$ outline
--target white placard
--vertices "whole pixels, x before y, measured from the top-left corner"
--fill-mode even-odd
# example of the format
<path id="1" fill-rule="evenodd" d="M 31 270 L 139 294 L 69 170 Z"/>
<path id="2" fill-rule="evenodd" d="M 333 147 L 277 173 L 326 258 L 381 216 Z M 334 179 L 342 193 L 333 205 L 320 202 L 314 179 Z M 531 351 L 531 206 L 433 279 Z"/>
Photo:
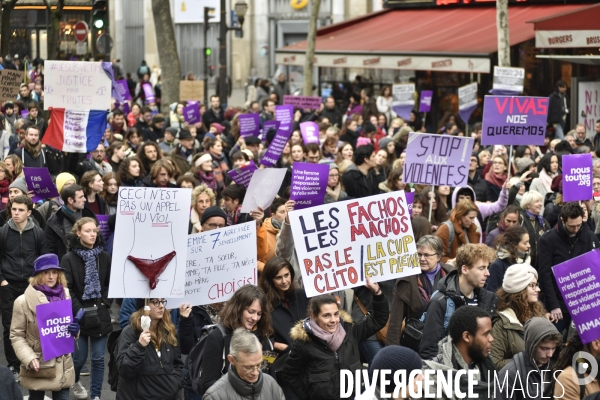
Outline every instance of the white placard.
<path id="1" fill-rule="evenodd" d="M 477 105 L 477 99 L 478 85 L 477 82 L 463 86 L 458 89 L 459 106 L 459 110 L 463 110 Z"/>
<path id="2" fill-rule="evenodd" d="M 64 61 L 45 60 L 45 70 L 44 88 L 45 94 L 44 109 L 55 108 L 62 108 L 70 110 L 109 110 L 111 103 L 111 80 L 102 67 L 102 62 Z"/>
<path id="3" fill-rule="evenodd" d="M 191 189 L 120 187 L 118 196 L 116 225 L 109 291 L 109 298 L 130 298 L 183 297 L 185 285 L 185 273 L 187 254 L 187 239 L 191 198 Z M 162 261 L 166 263 L 163 271 L 153 280 Z"/>
<path id="4" fill-rule="evenodd" d="M 578 110 L 577 115 L 578 123 L 584 123 L 588 137 L 594 136 L 596 121 L 600 119 L 600 81 L 593 81 L 581 82 L 578 82 Z"/>
<path id="5" fill-rule="evenodd" d="M 266 168 L 266 169 L 257 169 L 252 176 L 242 206 L 241 213 L 248 213 L 253 210 L 256 210 L 259 206 L 266 210 L 271 205 L 281 187 L 284 178 L 287 170 L 284 168 Z"/>
<path id="6" fill-rule="evenodd" d="M 414 95 L 415 91 L 415 84 L 394 84 L 392 87 L 392 93 L 393 99 L 392 106 L 402 106 L 413 105 L 414 107 L 415 101 Z"/>
<path id="7" fill-rule="evenodd" d="M 525 68 L 520 68 L 504 67 L 494 66 L 493 85 L 493 89 L 511 91 L 520 93 L 523 92 L 524 86 L 525 72 Z"/>

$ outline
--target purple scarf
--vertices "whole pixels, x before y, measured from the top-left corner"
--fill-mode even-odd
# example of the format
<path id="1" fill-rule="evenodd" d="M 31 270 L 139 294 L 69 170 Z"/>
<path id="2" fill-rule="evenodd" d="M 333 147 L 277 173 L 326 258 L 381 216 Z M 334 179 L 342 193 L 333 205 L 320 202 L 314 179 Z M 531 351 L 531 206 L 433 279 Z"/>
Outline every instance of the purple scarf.
<path id="1" fill-rule="evenodd" d="M 62 284 L 58 284 L 52 288 L 46 285 L 38 285 L 34 286 L 35 289 L 45 294 L 49 302 L 55 302 L 60 301 L 66 299 L 65 292 Z"/>
<path id="2" fill-rule="evenodd" d="M 537 219 L 542 229 L 544 229 L 545 228 L 544 221 L 543 217 L 540 215 L 535 215 L 527 210 L 525 210 L 525 211 L 527 215 L 530 219 Z"/>
<path id="3" fill-rule="evenodd" d="M 331 350 L 335 352 L 339 349 L 345 337 L 346 333 L 340 322 L 335 332 L 333 333 L 326 331 L 318 325 L 315 319 L 310 318 L 310 327 L 314 335 L 325 342 Z"/>
<path id="4" fill-rule="evenodd" d="M 215 175 L 213 171 L 206 173 L 202 170 L 198 170 L 198 178 L 200 182 L 204 184 L 215 192 L 217 191 L 217 180 Z"/>
<path id="5" fill-rule="evenodd" d="M 438 262 L 436 267 L 434 270 L 427 272 L 424 273 L 432 284 L 436 275 L 440 269 L 441 268 L 441 264 Z"/>

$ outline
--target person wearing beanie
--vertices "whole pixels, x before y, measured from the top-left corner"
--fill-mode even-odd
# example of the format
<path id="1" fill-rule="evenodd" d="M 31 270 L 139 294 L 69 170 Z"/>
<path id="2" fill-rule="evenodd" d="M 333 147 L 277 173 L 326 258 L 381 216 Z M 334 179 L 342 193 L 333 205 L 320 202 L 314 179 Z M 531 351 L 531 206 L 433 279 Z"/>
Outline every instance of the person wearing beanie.
<path id="1" fill-rule="evenodd" d="M 521 175 L 522 174 L 526 172 L 531 170 L 531 166 L 535 165 L 535 162 L 529 157 L 521 157 L 516 160 L 517 174 Z"/>
<path id="2" fill-rule="evenodd" d="M 169 127 L 164 130 L 163 140 L 160 141 L 159 146 L 162 152 L 167 155 L 179 144 L 178 139 L 176 139 L 178 135 L 178 129 L 175 127 Z"/>
<path id="3" fill-rule="evenodd" d="M 221 207 L 215 206 L 211 206 L 206 209 L 203 214 L 200 221 L 202 227 L 202 231 L 204 232 L 220 228 L 227 226 L 227 216 Z"/>
<path id="4" fill-rule="evenodd" d="M 8 199 L 5 210 L 0 211 L 0 227 L 4 226 L 11 217 L 11 203 L 15 197 L 22 195 L 27 196 L 29 191 L 26 183 L 25 178 L 21 177 L 14 180 L 9 187 L 8 194 Z M 32 209 L 31 212 L 32 222 L 37 226 L 44 229 L 46 225 L 46 220 L 42 214 L 36 209 Z"/>
<path id="5" fill-rule="evenodd" d="M 499 372 L 498 378 L 495 382 L 495 398 L 499 400 L 523 400 L 537 398 L 543 398 L 543 392 L 546 382 L 553 379 L 551 375 L 555 362 L 552 357 L 557 348 L 562 345 L 563 338 L 556 328 L 547 318 L 540 316 L 534 316 L 525 323 L 524 334 L 524 350 L 515 355 Z M 563 398 L 571 398 L 567 395 Z"/>
<path id="6" fill-rule="evenodd" d="M 212 193 L 217 193 L 218 185 L 217 179 L 214 172 L 212 160 L 212 156 L 208 153 L 197 153 L 192 160 L 192 167 L 190 171 L 193 176 L 198 184 L 204 184 L 214 192 Z"/>

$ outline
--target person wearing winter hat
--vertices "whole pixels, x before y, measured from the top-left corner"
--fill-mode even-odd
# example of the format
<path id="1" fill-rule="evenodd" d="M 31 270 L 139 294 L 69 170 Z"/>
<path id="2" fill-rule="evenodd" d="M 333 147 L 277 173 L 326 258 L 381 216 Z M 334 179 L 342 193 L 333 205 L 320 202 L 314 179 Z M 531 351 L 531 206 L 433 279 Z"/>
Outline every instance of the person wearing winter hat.
<path id="1" fill-rule="evenodd" d="M 200 221 L 202 227 L 202 231 L 204 232 L 220 228 L 225 227 L 227 223 L 227 216 L 223 209 L 217 206 L 211 206 L 206 209 L 203 214 Z"/>
<path id="2" fill-rule="evenodd" d="M 522 157 L 516 160 L 517 174 L 522 174 L 527 171 L 531 170 L 530 166 L 535 165 L 534 159 L 533 161 L 530 157 Z"/>
<path id="3" fill-rule="evenodd" d="M 394 142 L 391 137 L 384 137 L 379 140 L 378 146 L 380 150 L 385 150 L 387 153 L 387 170 L 391 170 L 395 160 L 396 160 L 396 147 Z"/>
<path id="4" fill-rule="evenodd" d="M 210 127 L 210 132 L 216 135 L 221 135 L 225 129 L 225 127 L 224 126 L 220 124 L 215 122 L 216 123 L 212 123 Z"/>

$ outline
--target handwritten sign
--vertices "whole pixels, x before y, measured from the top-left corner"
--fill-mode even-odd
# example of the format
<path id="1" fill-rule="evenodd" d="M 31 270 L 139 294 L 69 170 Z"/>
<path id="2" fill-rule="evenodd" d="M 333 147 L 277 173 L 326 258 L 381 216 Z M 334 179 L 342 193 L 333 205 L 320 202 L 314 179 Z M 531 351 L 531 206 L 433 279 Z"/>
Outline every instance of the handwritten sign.
<path id="1" fill-rule="evenodd" d="M 124 297 L 145 298 L 168 297 L 182 297 L 184 292 L 187 251 L 186 243 L 180 239 L 187 236 L 189 224 L 189 214 L 191 199 L 191 189 L 121 187 L 118 194 L 117 213 L 109 291 L 109 297 L 114 298 Z"/>
<path id="2" fill-rule="evenodd" d="M 44 362 L 63 355 L 73 353 L 75 349 L 75 339 L 67 329 L 69 325 L 73 320 L 71 299 L 48 303 L 40 304 L 36 305 L 36 318 L 41 347 Z"/>
<path id="3" fill-rule="evenodd" d="M 563 197 L 565 202 L 585 200 L 589 200 L 593 198 L 592 177 L 593 165 L 592 160 L 592 156 L 589 154 L 565 155 L 562 158 L 562 169 Z"/>
<path id="4" fill-rule="evenodd" d="M 132 100 L 128 85 L 127 84 L 127 80 L 123 79 L 125 80 L 119 80 L 115 81 L 116 87 L 117 92 L 119 93 L 122 99 L 126 101 L 128 100 Z"/>
<path id="5" fill-rule="evenodd" d="M 17 99 L 19 93 L 19 89 L 24 77 L 24 71 L 9 70 L 5 69 L 0 71 L 0 101 L 13 101 Z"/>
<path id="6" fill-rule="evenodd" d="M 292 133 L 292 130 L 278 130 L 276 134 L 260 162 L 261 165 L 268 167 L 272 167 L 276 165 L 283 152 L 284 149 Z"/>
<path id="7" fill-rule="evenodd" d="M 239 168 L 234 169 L 227 172 L 228 176 L 237 184 L 244 185 L 247 189 L 250 182 L 252 176 L 257 169 L 257 167 L 252 159 L 251 161 L 244 165 Z"/>
<path id="8" fill-rule="evenodd" d="M 237 118 L 239 119 L 240 135 L 242 137 L 255 136 L 259 136 L 260 126 L 260 120 L 258 114 L 242 114 Z"/>
<path id="9" fill-rule="evenodd" d="M 292 174 L 292 178 L 290 195 L 290 199 L 296 201 L 295 209 L 302 209 L 323 204 L 326 191 L 329 173 L 329 164 L 316 164 L 296 162 L 293 167 Z"/>
<path id="10" fill-rule="evenodd" d="M 410 118 L 410 114 L 415 104 L 414 94 L 415 92 L 415 84 L 396 84 L 392 86 L 392 109 L 398 116 L 407 120 Z"/>
<path id="11" fill-rule="evenodd" d="M 587 81 L 581 82 L 578 82 L 578 110 L 577 114 L 578 122 L 584 124 L 587 133 L 595 131 L 596 121 L 600 119 L 600 81 Z"/>
<path id="12" fill-rule="evenodd" d="M 499 94 L 507 94 L 511 93 L 518 94 L 522 92 L 524 88 L 525 70 L 524 68 L 518 68 L 494 66 L 493 79 L 493 90 Z"/>
<path id="13" fill-rule="evenodd" d="M 266 210 L 272 203 L 281 187 L 282 183 L 287 171 L 285 168 L 269 168 L 265 169 L 259 169 L 254 172 L 250 181 L 242 206 L 241 213 L 249 213 L 250 211 L 258 209 L 259 206 Z"/>
<path id="14" fill-rule="evenodd" d="M 275 111 L 275 119 L 281 123 L 279 129 L 287 131 L 291 131 L 294 120 L 294 106 L 290 105 L 284 105 L 280 106 L 276 106 Z"/>
<path id="15" fill-rule="evenodd" d="M 110 79 L 104 70 L 101 62 L 58 61 L 52 60 L 46 60 L 44 66 L 45 77 L 44 82 L 44 90 L 45 94 L 44 109 L 55 108 L 63 108 L 69 110 L 105 110 L 110 109 L 112 84 Z"/>
<path id="16" fill-rule="evenodd" d="M 286 105 L 292 105 L 297 108 L 302 109 L 310 109 L 312 110 L 319 109 L 322 103 L 321 97 L 317 96 L 304 96 L 284 95 L 283 104 Z"/>
<path id="17" fill-rule="evenodd" d="M 467 185 L 468 177 L 468 168 L 474 139 L 470 138 L 441 135 L 418 133 L 411 132 L 408 139 L 407 154 L 403 176 L 403 182 L 430 185 L 445 185 L 457 187 L 463 187 Z"/>
<path id="18" fill-rule="evenodd" d="M 56 187 L 53 182 L 50 174 L 48 168 L 38 168 L 24 167 L 23 170 L 28 189 L 33 191 L 35 195 L 33 201 L 37 202 L 41 199 L 48 199 L 56 197 L 60 197 Z"/>
<path id="19" fill-rule="evenodd" d="M 304 144 L 313 143 L 319 144 L 319 130 L 318 126 L 314 121 L 310 121 L 300 123 L 300 129 Z"/>
<path id="20" fill-rule="evenodd" d="M 180 81 L 179 84 L 180 91 L 179 96 L 181 101 L 198 100 L 204 101 L 204 83 L 202 80 L 196 81 Z"/>
<path id="21" fill-rule="evenodd" d="M 306 295 L 309 297 L 364 285 L 368 275 L 375 283 L 421 273 L 406 199 L 403 190 L 389 193 L 353 200 L 328 204 L 303 210 L 295 210 L 289 213 L 290 221 Z"/>
<path id="22" fill-rule="evenodd" d="M 199 108 L 198 104 L 190 104 L 184 107 L 183 108 L 183 112 L 184 120 L 189 124 L 193 124 L 200 123 L 201 121 L 201 117 Z"/>
<path id="23" fill-rule="evenodd" d="M 484 105 L 482 136 L 482 145 L 489 145 L 500 144 L 507 145 L 543 145 L 545 136 L 548 110 L 548 97 L 510 96 L 485 96 Z"/>

